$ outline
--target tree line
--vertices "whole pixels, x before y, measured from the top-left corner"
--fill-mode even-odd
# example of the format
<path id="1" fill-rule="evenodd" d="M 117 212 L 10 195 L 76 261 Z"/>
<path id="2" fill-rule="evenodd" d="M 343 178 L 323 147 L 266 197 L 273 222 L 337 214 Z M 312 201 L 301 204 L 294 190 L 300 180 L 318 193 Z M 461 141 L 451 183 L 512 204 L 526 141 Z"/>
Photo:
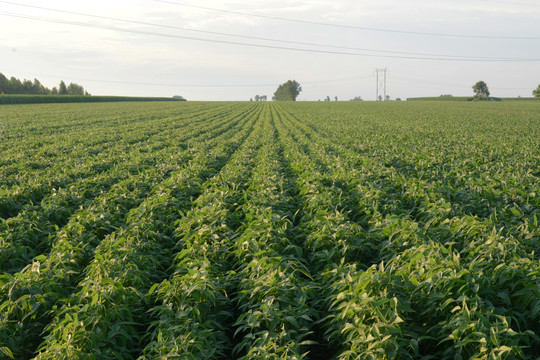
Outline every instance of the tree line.
<path id="1" fill-rule="evenodd" d="M 38 95 L 84 95 L 89 96 L 90 94 L 84 90 L 83 86 L 73 83 L 66 85 L 64 81 L 61 81 L 58 87 L 54 87 L 50 89 L 41 84 L 39 80 L 34 78 L 34 81 L 25 79 L 22 81 L 14 77 L 8 78 L 0 72 L 0 94 L 24 94 L 31 95 L 29 94 Z"/>

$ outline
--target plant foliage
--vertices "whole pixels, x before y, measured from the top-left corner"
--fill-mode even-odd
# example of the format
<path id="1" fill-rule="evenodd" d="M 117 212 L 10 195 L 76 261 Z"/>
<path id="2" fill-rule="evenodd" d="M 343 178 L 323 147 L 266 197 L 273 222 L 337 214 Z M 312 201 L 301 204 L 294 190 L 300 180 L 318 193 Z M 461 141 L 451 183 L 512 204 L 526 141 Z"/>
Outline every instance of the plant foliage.
<path id="1" fill-rule="evenodd" d="M 0 359 L 426 359 L 535 359 L 540 351 L 540 247 L 539 212 L 540 110 L 535 102 L 490 104 L 459 102 L 362 103 L 229 103 L 158 103 L 51 104 L 3 106 L 0 153 Z"/>

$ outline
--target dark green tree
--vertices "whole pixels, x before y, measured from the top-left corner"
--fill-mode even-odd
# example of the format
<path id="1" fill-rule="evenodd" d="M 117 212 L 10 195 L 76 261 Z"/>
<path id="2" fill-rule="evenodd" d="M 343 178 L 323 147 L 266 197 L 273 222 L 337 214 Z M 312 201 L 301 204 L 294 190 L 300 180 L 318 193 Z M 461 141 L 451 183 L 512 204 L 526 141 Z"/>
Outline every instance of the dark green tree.
<path id="1" fill-rule="evenodd" d="M 9 93 L 9 81 L 6 76 L 4 76 L 1 72 L 0 74 L 0 94 L 5 94 Z"/>
<path id="2" fill-rule="evenodd" d="M 90 94 L 80 85 L 71 82 L 68 87 L 62 80 L 58 88 L 54 87 L 52 90 L 46 87 L 36 78 L 33 82 L 26 79 L 22 81 L 12 76 L 9 80 L 6 76 L 0 73 L 0 94 L 37 94 L 46 95 L 50 94 L 57 95 L 85 95 L 90 96 Z"/>
<path id="3" fill-rule="evenodd" d="M 8 90 L 10 94 L 21 94 L 22 92 L 22 84 L 20 80 L 12 76 L 9 81 L 8 88 Z"/>
<path id="4" fill-rule="evenodd" d="M 74 83 L 70 83 L 68 87 L 67 88 L 67 94 L 70 95 L 84 95 L 84 88 L 80 85 Z"/>
<path id="5" fill-rule="evenodd" d="M 66 85 L 64 82 L 65 81 L 61 81 L 59 85 L 58 90 L 59 95 L 67 95 L 68 93 Z"/>
<path id="6" fill-rule="evenodd" d="M 22 83 L 22 88 L 20 92 L 20 93 L 25 94 L 33 94 L 33 85 L 32 81 L 25 79 L 24 79 Z"/>
<path id="7" fill-rule="evenodd" d="M 49 93 L 48 89 L 47 89 L 42 85 L 38 79 L 34 79 L 34 81 L 32 87 L 33 88 L 32 93 L 35 94 L 40 94 L 44 95 Z"/>
<path id="8" fill-rule="evenodd" d="M 475 94 L 474 99 L 479 100 L 487 100 L 490 95 L 490 93 L 487 84 L 483 81 L 478 81 L 477 83 L 472 86 L 472 88 Z"/>
<path id="9" fill-rule="evenodd" d="M 289 80 L 285 83 L 280 85 L 277 89 L 274 94 L 276 101 L 296 101 L 297 97 L 302 90 L 301 86 L 297 81 L 293 80 Z"/>
<path id="10" fill-rule="evenodd" d="M 538 85 L 538 87 L 534 90 L 532 91 L 533 95 L 537 98 L 540 98 L 540 85 Z"/>

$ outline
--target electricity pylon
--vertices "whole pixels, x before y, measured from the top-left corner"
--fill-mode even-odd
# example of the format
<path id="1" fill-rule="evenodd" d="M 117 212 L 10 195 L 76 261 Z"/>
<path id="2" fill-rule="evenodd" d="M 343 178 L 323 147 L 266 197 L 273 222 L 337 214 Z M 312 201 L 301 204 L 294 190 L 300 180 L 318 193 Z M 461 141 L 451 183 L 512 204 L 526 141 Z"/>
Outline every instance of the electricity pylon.
<path id="1" fill-rule="evenodd" d="M 388 69 L 386 68 L 376 68 L 376 100 L 379 101 L 386 100 L 387 94 L 386 89 L 387 91 L 387 75 Z"/>

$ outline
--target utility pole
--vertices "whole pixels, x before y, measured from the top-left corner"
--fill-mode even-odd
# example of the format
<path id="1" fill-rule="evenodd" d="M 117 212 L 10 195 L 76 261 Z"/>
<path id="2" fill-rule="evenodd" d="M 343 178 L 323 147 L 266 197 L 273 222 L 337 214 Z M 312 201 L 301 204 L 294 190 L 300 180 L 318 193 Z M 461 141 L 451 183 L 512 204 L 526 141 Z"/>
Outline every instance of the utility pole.
<path id="1" fill-rule="evenodd" d="M 381 100 L 379 99 L 386 100 L 387 92 L 386 93 L 387 88 L 386 83 L 387 85 L 387 75 L 388 69 L 386 68 L 376 68 L 376 100 L 378 101 Z"/>

